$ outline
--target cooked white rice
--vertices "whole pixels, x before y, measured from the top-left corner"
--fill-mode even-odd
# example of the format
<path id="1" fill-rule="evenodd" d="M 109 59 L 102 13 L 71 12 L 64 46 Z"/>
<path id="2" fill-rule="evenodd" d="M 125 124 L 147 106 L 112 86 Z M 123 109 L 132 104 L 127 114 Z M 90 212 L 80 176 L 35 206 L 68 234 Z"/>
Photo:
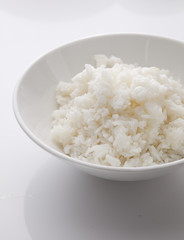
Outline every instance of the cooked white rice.
<path id="1" fill-rule="evenodd" d="M 154 67 L 141 67 L 136 65 L 123 63 L 121 59 L 113 56 L 109 58 L 103 55 L 95 55 L 96 67 L 86 64 L 85 69 L 74 77 L 70 83 L 60 82 L 56 91 L 56 100 L 59 108 L 53 112 L 53 117 L 51 134 L 54 142 L 59 146 L 63 153 L 75 158 L 92 163 L 120 167 L 132 167 L 147 166 L 175 161 L 184 157 L 184 89 L 181 84 L 173 79 L 168 70 L 164 70 Z"/>

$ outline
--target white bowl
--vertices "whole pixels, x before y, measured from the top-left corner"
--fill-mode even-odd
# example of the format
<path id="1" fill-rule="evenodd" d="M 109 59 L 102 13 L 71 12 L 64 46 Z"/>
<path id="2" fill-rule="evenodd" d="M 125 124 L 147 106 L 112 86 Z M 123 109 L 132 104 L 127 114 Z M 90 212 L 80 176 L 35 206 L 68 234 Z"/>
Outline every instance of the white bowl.
<path id="1" fill-rule="evenodd" d="M 51 51 L 37 60 L 29 67 L 20 80 L 17 85 L 14 92 L 13 103 L 15 115 L 21 127 L 30 138 L 41 147 L 52 154 L 88 173 L 103 178 L 114 180 L 143 180 L 157 177 L 170 172 L 184 164 L 184 159 L 161 165 L 148 167 L 130 167 L 124 168 L 103 166 L 87 163 L 67 156 L 59 151 L 52 143 L 49 138 L 51 123 L 51 115 L 55 107 L 55 87 L 59 81 L 70 81 L 72 76 L 83 70 L 84 64 L 89 63 L 93 64 L 93 55 L 97 54 L 114 55 L 122 58 L 125 63 L 137 63 L 142 66 L 155 66 L 162 68 L 169 69 L 174 77 L 179 78 L 184 80 L 184 43 L 173 40 L 160 37 L 146 35 L 132 34 L 111 34 L 83 39 L 60 47 Z"/>

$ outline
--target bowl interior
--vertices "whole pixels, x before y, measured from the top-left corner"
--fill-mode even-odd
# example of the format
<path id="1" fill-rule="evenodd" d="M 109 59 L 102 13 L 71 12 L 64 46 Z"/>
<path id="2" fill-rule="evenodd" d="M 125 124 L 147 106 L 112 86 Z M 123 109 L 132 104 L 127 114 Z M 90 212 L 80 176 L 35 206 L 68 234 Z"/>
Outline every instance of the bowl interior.
<path id="1" fill-rule="evenodd" d="M 51 114 L 56 107 L 55 100 L 55 90 L 56 86 L 59 81 L 71 81 L 72 76 L 83 70 L 85 64 L 88 63 L 93 64 L 93 55 L 98 54 L 104 54 L 108 56 L 113 55 L 122 58 L 125 63 L 137 63 L 142 66 L 155 66 L 161 68 L 169 69 L 176 79 L 180 78 L 184 82 L 184 69 L 183 65 L 184 61 L 184 44 L 179 42 L 158 37 L 145 36 L 145 35 L 118 34 L 118 35 L 101 36 L 82 40 L 63 46 L 54 50 L 37 60 L 26 72 L 22 78 L 17 88 L 15 98 L 20 120 L 26 130 L 33 134 L 42 142 L 50 146 L 55 148 L 50 140 Z"/>

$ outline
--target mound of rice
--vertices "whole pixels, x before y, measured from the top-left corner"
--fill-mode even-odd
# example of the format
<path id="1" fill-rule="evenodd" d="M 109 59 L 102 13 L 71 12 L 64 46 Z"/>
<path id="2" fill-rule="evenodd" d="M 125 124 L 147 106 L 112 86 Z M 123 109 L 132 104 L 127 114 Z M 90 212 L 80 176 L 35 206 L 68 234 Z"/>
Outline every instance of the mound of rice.
<path id="1" fill-rule="evenodd" d="M 164 70 L 154 67 L 142 67 L 135 65 L 124 64 L 121 59 L 113 56 L 109 58 L 103 55 L 95 55 L 96 66 L 94 67 L 88 64 L 85 65 L 85 69 L 74 77 L 70 83 L 60 82 L 56 91 L 56 100 L 59 108 L 53 112 L 53 117 L 51 135 L 54 142 L 59 146 L 63 153 L 75 158 L 92 163 L 120 167 L 132 167 L 147 166 L 175 161 L 184 157 L 184 89 L 181 84 L 173 79 L 168 70 Z"/>

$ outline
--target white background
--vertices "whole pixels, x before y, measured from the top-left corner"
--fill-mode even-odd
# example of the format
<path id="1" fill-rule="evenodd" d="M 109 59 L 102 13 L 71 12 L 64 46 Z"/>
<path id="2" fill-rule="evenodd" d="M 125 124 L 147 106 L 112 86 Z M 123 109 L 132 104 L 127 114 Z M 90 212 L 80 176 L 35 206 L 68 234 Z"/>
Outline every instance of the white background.
<path id="1" fill-rule="evenodd" d="M 0 92 L 0 154 L 0 240 L 7 240 L 95 240 L 114 240 L 184 240 L 184 168 L 180 170 L 162 178 L 141 182 L 113 182 L 96 178 L 81 172 L 66 164 L 45 152 L 33 143 L 22 131 L 15 120 L 12 108 L 12 93 L 16 82 L 30 63 L 38 57 L 51 49 L 68 42 L 87 36 L 106 33 L 125 32 L 145 33 L 169 37 L 184 41 L 183 25 L 184 21 L 184 2 L 179 0 L 100 0 L 77 0 L 31 0 L 0 0 L 0 79 L 1 83 Z"/>

